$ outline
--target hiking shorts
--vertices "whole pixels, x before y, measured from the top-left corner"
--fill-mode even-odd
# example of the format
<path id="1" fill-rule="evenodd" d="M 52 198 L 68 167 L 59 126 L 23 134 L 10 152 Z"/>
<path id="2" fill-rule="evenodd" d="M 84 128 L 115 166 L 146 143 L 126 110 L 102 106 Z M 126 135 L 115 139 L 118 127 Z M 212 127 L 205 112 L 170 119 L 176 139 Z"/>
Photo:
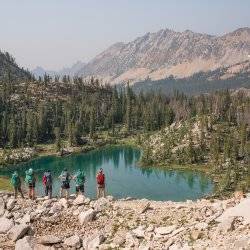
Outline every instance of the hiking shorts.
<path id="1" fill-rule="evenodd" d="M 61 186 L 62 189 L 69 189 L 70 187 L 69 183 L 67 182 L 63 182 Z"/>
<path id="2" fill-rule="evenodd" d="M 80 192 L 84 193 L 84 185 L 79 185 L 81 186 L 76 186 L 76 192 Z"/>
<path id="3" fill-rule="evenodd" d="M 35 188 L 35 183 L 30 183 L 28 184 L 29 188 Z"/>

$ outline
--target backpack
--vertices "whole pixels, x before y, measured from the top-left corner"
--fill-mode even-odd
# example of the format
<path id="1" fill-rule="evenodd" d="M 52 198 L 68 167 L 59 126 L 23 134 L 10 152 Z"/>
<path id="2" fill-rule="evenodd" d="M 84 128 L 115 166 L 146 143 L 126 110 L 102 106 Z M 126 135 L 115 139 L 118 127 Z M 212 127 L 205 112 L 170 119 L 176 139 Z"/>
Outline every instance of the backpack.
<path id="1" fill-rule="evenodd" d="M 64 171 L 63 173 L 62 171 L 61 178 L 62 182 L 66 184 L 70 183 L 69 182 L 69 176 L 68 172 Z"/>
<path id="2" fill-rule="evenodd" d="M 76 179 L 76 184 L 79 185 L 83 185 L 85 181 L 85 177 L 83 172 L 79 172 L 78 174 L 77 172 Z"/>
<path id="3" fill-rule="evenodd" d="M 20 179 L 18 175 L 17 174 L 13 174 L 11 180 L 11 182 L 14 187 L 18 187 L 20 184 Z"/>
<path id="4" fill-rule="evenodd" d="M 103 173 L 99 173 L 97 176 L 97 184 L 102 185 L 104 185 L 105 181 L 105 175 Z"/>
<path id="5" fill-rule="evenodd" d="M 34 178 L 33 174 L 31 174 L 27 172 L 26 174 L 26 178 L 25 179 L 26 183 L 31 184 L 35 183 L 34 182 Z"/>
<path id="6" fill-rule="evenodd" d="M 43 180 L 42 180 L 44 185 L 47 186 L 51 186 L 52 184 L 52 178 L 51 173 L 45 172 L 43 176 Z"/>

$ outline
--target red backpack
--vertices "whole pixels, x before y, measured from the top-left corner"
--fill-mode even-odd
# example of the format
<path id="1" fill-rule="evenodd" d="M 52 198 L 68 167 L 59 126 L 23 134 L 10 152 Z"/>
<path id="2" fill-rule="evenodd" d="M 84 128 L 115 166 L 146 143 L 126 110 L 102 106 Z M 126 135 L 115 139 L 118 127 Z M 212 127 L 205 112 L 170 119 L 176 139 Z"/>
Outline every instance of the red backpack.
<path id="1" fill-rule="evenodd" d="M 47 180 L 46 176 L 44 174 L 42 180 L 44 186 L 46 186 Z"/>
<path id="2" fill-rule="evenodd" d="M 97 184 L 102 185 L 104 185 L 105 181 L 105 175 L 103 173 L 99 173 L 97 176 Z"/>

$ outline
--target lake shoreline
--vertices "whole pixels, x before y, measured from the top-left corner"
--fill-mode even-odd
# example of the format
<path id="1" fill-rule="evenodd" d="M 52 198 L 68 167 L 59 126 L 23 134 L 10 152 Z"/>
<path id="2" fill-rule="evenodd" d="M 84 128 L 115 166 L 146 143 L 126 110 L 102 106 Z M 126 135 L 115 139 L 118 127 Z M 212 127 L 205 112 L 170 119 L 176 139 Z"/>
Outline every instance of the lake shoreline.
<path id="1" fill-rule="evenodd" d="M 21 161 L 16 163 L 4 165 L 0 166 L 4 168 L 11 168 L 17 164 L 24 163 L 43 157 L 49 156 L 53 156 L 61 158 L 66 157 L 72 155 L 82 154 L 90 152 L 107 147 L 130 146 L 142 150 L 142 148 L 137 141 L 135 136 L 131 136 L 122 139 L 102 141 L 101 143 L 97 144 L 87 145 L 80 147 L 74 147 L 66 148 L 66 152 L 68 149 L 68 152 L 61 156 L 55 149 L 55 144 L 41 144 L 36 146 L 35 151 L 36 153 L 26 160 Z M 166 170 L 179 170 L 183 171 L 187 170 L 204 173 L 211 179 L 214 185 L 213 191 L 210 195 L 204 197 L 219 198 L 226 198 L 230 196 L 232 192 L 223 192 L 219 191 L 219 180 L 221 176 L 213 171 L 213 167 L 208 164 L 188 164 L 184 165 L 170 164 L 162 164 L 156 163 L 148 164 L 141 162 L 141 156 L 138 162 L 138 167 L 143 168 L 151 167 Z M 11 186 L 7 186 L 5 181 L 4 187 L 11 188 Z M 0 191 L 2 186 L 4 185 L 0 185 Z"/>
<path id="2" fill-rule="evenodd" d="M 153 200 L 182 200 L 189 199 L 194 200 L 211 194 L 213 190 L 213 185 L 209 177 L 199 171 L 192 171 L 192 169 L 185 170 L 181 169 L 171 170 L 149 166 L 148 168 L 138 166 L 138 161 L 140 158 L 141 154 L 139 149 L 127 144 L 112 144 L 93 150 L 86 154 L 75 152 L 65 157 L 49 156 L 40 156 L 31 161 L 12 166 L 13 168 L 7 168 L 0 170 L 1 176 L 10 176 L 14 170 L 21 170 L 19 174 L 23 178 L 27 169 L 32 168 L 35 170 L 38 180 L 37 187 L 37 191 L 40 196 L 43 192 L 43 188 L 41 183 L 42 175 L 45 170 L 51 170 L 55 178 L 55 194 L 59 192 L 59 188 L 60 184 L 56 177 L 61 174 L 62 169 L 66 167 L 71 174 L 75 174 L 81 167 L 84 170 L 87 182 L 86 189 L 86 194 L 93 198 L 95 190 L 95 175 L 99 168 L 103 167 L 107 180 L 107 192 L 113 195 L 117 198 L 121 198 L 129 196 L 136 198 L 145 198 Z M 74 192 L 74 181 L 69 192 Z M 131 187 L 126 188 L 129 181 Z M 181 192 L 182 189 L 185 193 Z"/>

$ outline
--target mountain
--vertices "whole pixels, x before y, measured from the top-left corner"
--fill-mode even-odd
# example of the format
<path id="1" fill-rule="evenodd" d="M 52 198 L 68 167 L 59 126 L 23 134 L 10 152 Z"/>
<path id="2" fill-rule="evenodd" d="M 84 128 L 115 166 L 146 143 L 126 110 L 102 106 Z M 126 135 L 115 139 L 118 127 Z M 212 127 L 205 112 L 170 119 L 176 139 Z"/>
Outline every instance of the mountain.
<path id="1" fill-rule="evenodd" d="M 207 71 L 229 66 L 247 60 L 250 53 L 250 27 L 238 29 L 230 33 L 220 36 L 215 36 L 197 33 L 187 30 L 183 32 L 177 32 L 167 29 L 159 31 L 155 33 L 148 33 L 141 37 L 136 38 L 134 41 L 126 43 L 116 43 L 97 56 L 83 67 L 77 74 L 85 76 L 95 76 L 100 77 L 113 83 L 120 83 L 129 80 L 135 82 L 147 79 L 156 80 L 163 79 L 171 75 L 180 78 L 190 76 L 200 71 Z"/>
<path id="2" fill-rule="evenodd" d="M 78 70 L 82 69 L 85 65 L 86 64 L 80 61 L 78 61 L 70 67 L 66 67 L 58 71 L 48 70 L 45 69 L 39 66 L 32 70 L 32 73 L 37 77 L 42 76 L 40 77 L 44 76 L 45 73 L 52 76 L 58 75 L 60 76 L 67 75 L 74 76 L 80 71 Z"/>
<path id="3" fill-rule="evenodd" d="M 15 78 L 21 80 L 33 78 L 32 77 L 30 73 L 30 72 L 18 66 L 13 57 L 7 52 L 1 52 L 0 50 L 0 80 L 5 79 L 9 77 L 9 74 L 12 79 Z"/>
<path id="4" fill-rule="evenodd" d="M 39 77 L 40 76 L 42 77 L 46 74 L 53 76 L 57 74 L 57 73 L 56 71 L 46 70 L 42 67 L 38 66 L 36 68 L 32 70 L 32 74 L 33 73 L 35 77 Z"/>
<path id="5" fill-rule="evenodd" d="M 150 79 L 142 80 L 144 81 L 134 83 L 133 88 L 136 93 L 138 93 L 142 91 L 146 92 L 155 91 L 160 91 L 161 93 L 172 94 L 176 91 L 182 92 L 188 95 L 197 95 L 197 94 L 213 92 L 217 90 L 224 90 L 228 89 L 235 90 L 241 88 L 245 88 L 250 89 L 250 60 L 246 60 L 246 61 L 234 64 L 227 67 L 222 67 L 212 71 L 200 72 L 196 73 L 191 76 L 182 78 L 175 78 L 172 76 L 166 77 L 168 78 L 153 81 Z"/>

